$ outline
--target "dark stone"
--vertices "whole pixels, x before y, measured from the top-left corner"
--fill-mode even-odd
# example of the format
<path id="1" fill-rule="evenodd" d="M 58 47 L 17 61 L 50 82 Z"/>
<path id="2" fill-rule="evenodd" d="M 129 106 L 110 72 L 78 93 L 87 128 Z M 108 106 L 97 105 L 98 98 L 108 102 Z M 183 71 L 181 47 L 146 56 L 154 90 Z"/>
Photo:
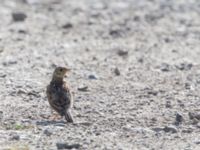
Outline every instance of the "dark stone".
<path id="1" fill-rule="evenodd" d="M 154 131 L 157 132 L 163 131 L 163 128 L 161 127 L 155 127 L 151 129 Z"/>
<path id="2" fill-rule="evenodd" d="M 57 149 L 79 149 L 81 145 L 79 144 L 74 144 L 60 143 L 56 143 Z"/>
<path id="3" fill-rule="evenodd" d="M 27 32 L 24 30 L 18 30 L 18 33 L 22 34 L 26 34 Z"/>
<path id="4" fill-rule="evenodd" d="M 165 63 L 162 63 L 160 67 L 160 70 L 164 72 L 166 72 L 170 71 L 170 65 Z"/>
<path id="5" fill-rule="evenodd" d="M 172 126 L 165 126 L 163 130 L 164 131 L 166 132 L 177 133 L 177 131 L 176 127 Z"/>
<path id="6" fill-rule="evenodd" d="M 12 136 L 11 134 L 10 140 L 14 140 L 19 141 L 20 140 L 20 136 L 17 134 L 13 134 Z"/>
<path id="7" fill-rule="evenodd" d="M 200 113 L 195 113 L 189 112 L 188 114 L 190 119 L 193 120 L 191 119 L 195 119 L 200 120 Z"/>
<path id="8" fill-rule="evenodd" d="M 158 94 L 158 92 L 156 91 L 149 91 L 147 92 L 149 96 L 150 95 L 157 96 Z"/>
<path id="9" fill-rule="evenodd" d="M 127 56 L 128 55 L 128 51 L 122 50 L 118 50 L 117 54 L 120 56 Z"/>
<path id="10" fill-rule="evenodd" d="M 116 29 L 117 30 L 110 30 L 109 33 L 112 37 L 117 38 L 117 37 L 121 37 L 121 31 Z"/>
<path id="11" fill-rule="evenodd" d="M 193 66 L 193 64 L 189 63 L 182 63 L 180 64 L 175 66 L 176 68 L 182 71 L 186 71 L 190 70 Z"/>
<path id="12" fill-rule="evenodd" d="M 21 22 L 25 20 L 27 17 L 27 15 L 25 13 L 21 12 L 14 12 L 16 13 L 12 13 L 12 15 L 13 21 L 17 22 Z"/>
<path id="13" fill-rule="evenodd" d="M 67 23 L 61 27 L 64 29 L 68 29 L 73 27 L 74 26 L 70 23 Z"/>
<path id="14" fill-rule="evenodd" d="M 88 77 L 89 79 L 93 79 L 94 80 L 98 78 L 94 75 L 89 75 Z"/>
<path id="15" fill-rule="evenodd" d="M 116 67 L 114 70 L 115 75 L 119 76 L 120 74 L 120 72 L 118 68 Z"/>
<path id="16" fill-rule="evenodd" d="M 45 129 L 43 133 L 47 136 L 51 136 L 52 135 L 52 131 L 48 129 Z"/>
<path id="17" fill-rule="evenodd" d="M 79 91 L 83 91 L 84 92 L 88 91 L 88 86 L 82 86 L 78 88 Z"/>
<path id="18" fill-rule="evenodd" d="M 172 108 L 171 102 L 170 101 L 166 101 L 165 107 L 168 108 Z"/>
<path id="19" fill-rule="evenodd" d="M 175 125 L 180 125 L 183 121 L 183 116 L 181 114 L 177 113 L 176 116 L 175 121 Z"/>

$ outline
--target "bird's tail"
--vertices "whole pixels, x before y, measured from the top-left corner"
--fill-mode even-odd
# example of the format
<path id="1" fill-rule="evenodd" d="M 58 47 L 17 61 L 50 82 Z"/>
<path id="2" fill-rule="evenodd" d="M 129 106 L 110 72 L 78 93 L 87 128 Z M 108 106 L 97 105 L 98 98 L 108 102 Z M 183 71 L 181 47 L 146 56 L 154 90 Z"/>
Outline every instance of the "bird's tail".
<path id="1" fill-rule="evenodd" d="M 70 111 L 68 109 L 65 113 L 65 118 L 68 122 L 73 123 L 73 121 L 74 123 L 73 118 Z"/>

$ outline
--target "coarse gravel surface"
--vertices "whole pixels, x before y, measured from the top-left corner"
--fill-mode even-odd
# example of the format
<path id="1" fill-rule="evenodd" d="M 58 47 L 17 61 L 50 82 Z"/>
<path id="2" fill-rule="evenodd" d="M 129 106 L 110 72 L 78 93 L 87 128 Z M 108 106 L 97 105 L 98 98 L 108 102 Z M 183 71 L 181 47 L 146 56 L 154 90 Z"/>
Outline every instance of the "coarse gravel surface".
<path id="1" fill-rule="evenodd" d="M 0 0 L 0 111 L 0 150 L 45 150 L 68 149 L 94 150 L 200 150 L 200 23 L 200 0 L 194 0 L 79 0 Z M 51 120 L 52 112 L 48 103 L 45 91 L 47 84 L 51 81 L 52 73 L 56 66 L 65 66 L 71 68 L 71 72 L 65 80 L 74 92 L 74 108 L 72 112 L 75 120 L 74 124 L 67 123 L 63 120 Z"/>

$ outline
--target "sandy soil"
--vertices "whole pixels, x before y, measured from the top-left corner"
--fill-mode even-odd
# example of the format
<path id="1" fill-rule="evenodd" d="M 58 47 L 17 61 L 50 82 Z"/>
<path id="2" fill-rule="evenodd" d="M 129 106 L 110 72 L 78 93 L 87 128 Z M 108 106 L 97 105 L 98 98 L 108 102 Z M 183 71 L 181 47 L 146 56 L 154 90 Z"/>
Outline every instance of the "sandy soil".
<path id="1" fill-rule="evenodd" d="M 194 0 L 108 0 L 5 0 L 1 0 L 0 5 L 0 113 L 0 149 L 5 150 L 35 150 L 75 149 L 88 150 L 174 150 L 194 150 L 200 148 L 200 96 L 199 92 L 200 82 L 200 41 L 200 0 Z M 76 95 L 73 112 L 76 124 L 68 124 L 61 120 L 52 121 L 48 118 L 52 115 L 45 93 L 46 86 L 50 81 L 53 70 L 57 65 L 70 67 L 72 71 L 66 79 Z"/>

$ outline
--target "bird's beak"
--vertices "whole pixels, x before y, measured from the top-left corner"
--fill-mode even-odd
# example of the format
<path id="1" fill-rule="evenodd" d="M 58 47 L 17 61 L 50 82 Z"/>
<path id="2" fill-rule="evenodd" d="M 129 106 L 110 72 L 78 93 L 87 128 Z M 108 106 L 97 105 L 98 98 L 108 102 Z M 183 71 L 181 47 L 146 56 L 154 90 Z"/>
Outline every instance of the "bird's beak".
<path id="1" fill-rule="evenodd" d="M 71 71 L 71 69 L 67 68 L 65 68 L 66 73 L 67 72 Z"/>

